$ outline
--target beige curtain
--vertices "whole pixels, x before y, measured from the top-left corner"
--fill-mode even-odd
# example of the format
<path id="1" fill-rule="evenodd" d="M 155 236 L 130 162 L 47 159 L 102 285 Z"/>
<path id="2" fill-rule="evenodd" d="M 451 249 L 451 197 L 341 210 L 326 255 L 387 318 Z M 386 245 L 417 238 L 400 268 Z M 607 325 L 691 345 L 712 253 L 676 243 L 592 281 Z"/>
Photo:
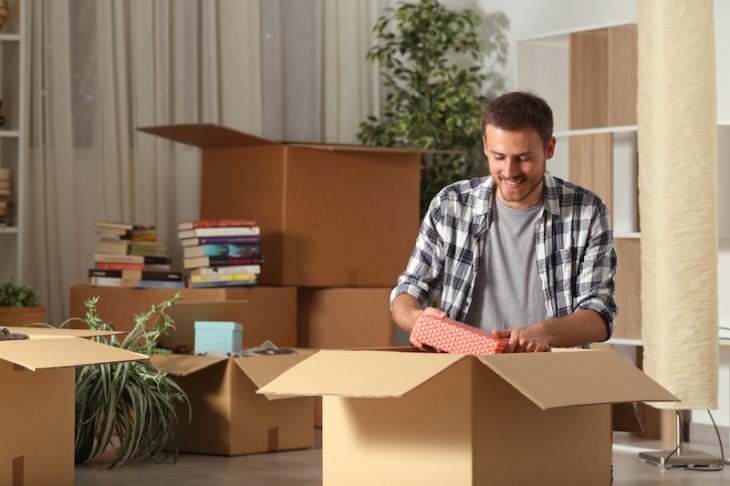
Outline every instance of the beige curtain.
<path id="1" fill-rule="evenodd" d="M 92 267 L 95 243 L 94 224 L 97 220 L 129 221 L 157 225 L 161 237 L 179 258 L 175 227 L 177 221 L 197 216 L 199 200 L 199 158 L 197 149 L 168 143 L 137 132 L 135 127 L 171 123 L 215 122 L 255 133 L 261 132 L 260 23 L 259 0 L 127 0 L 46 0 L 29 3 L 31 17 L 31 130 L 29 170 L 30 209 L 25 253 L 26 280 L 36 286 L 49 310 L 49 321 L 58 322 L 66 316 L 69 286 L 85 282 L 88 268 Z"/>
<path id="2" fill-rule="evenodd" d="M 180 251 L 176 236 L 176 222 L 198 217 L 200 170 L 198 149 L 163 141 L 135 131 L 136 127 L 162 124 L 209 122 L 280 140 L 344 143 L 356 141 L 357 126 L 367 115 L 378 112 L 378 83 L 376 70 L 364 57 L 372 43 L 371 28 L 387 0 L 42 0 L 28 3 L 31 17 L 31 130 L 29 170 L 29 219 L 24 256 L 26 274 L 23 278 L 37 288 L 53 322 L 59 322 L 67 316 L 69 287 L 86 281 L 87 270 L 92 267 L 95 244 L 94 223 L 99 220 L 126 221 L 155 225 L 179 267 Z"/>

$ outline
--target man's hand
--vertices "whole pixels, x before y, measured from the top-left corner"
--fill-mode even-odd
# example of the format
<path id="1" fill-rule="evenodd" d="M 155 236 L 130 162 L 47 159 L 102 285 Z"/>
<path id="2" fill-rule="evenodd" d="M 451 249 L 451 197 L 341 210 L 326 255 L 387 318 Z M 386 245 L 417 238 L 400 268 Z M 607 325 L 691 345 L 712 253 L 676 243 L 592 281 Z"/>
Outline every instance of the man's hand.
<path id="1" fill-rule="evenodd" d="M 423 314 L 439 318 L 443 318 L 447 317 L 446 312 L 440 309 L 432 307 L 428 307 L 415 313 L 415 318 L 413 327 L 411 331 L 409 339 L 412 345 L 422 350 L 426 349 L 422 343 L 416 340 L 413 336 L 413 332 L 415 329 L 418 318 Z"/>
<path id="2" fill-rule="evenodd" d="M 525 328 L 515 328 L 504 330 L 492 330 L 494 336 L 510 341 L 504 351 L 505 353 L 518 352 L 542 352 L 549 351 L 550 347 L 547 336 L 542 326 L 537 325 L 533 325 Z"/>

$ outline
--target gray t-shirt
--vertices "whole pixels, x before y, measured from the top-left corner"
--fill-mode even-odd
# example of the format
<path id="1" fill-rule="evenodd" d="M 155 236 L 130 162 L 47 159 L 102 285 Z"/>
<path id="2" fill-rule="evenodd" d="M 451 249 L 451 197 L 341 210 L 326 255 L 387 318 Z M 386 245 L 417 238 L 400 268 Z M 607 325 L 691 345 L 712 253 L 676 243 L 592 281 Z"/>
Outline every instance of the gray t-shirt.
<path id="1" fill-rule="evenodd" d="M 527 326 L 546 319 L 547 314 L 541 280 L 538 273 L 535 252 L 535 226 L 543 208 L 543 202 L 525 210 L 510 208 L 495 197 L 492 221 L 484 242 L 481 261 L 477 272 L 475 284 L 472 294 L 472 301 L 467 313 L 466 323 L 487 331 Z"/>

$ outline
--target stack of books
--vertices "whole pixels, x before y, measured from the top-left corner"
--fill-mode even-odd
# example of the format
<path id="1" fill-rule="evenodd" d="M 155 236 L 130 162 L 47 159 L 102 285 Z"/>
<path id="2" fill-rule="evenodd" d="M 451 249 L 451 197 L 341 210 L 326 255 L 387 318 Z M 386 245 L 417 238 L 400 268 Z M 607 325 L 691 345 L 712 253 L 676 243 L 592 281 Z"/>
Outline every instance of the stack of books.
<path id="1" fill-rule="evenodd" d="M 260 242 L 260 230 L 255 221 L 248 219 L 221 219 L 217 220 L 198 220 L 179 223 L 178 229 L 183 251 L 183 265 L 185 269 L 190 269 L 189 286 L 195 288 L 241 286 L 249 286 L 256 285 L 263 261 Z"/>
<path id="2" fill-rule="evenodd" d="M 95 231 L 100 237 L 96 244 L 96 252 L 94 256 L 95 267 L 89 270 L 89 281 L 91 285 L 117 287 L 158 288 L 172 288 L 185 287 L 181 273 L 171 271 L 171 262 L 166 246 L 158 240 L 155 227 L 123 223 L 97 222 Z"/>
<path id="3" fill-rule="evenodd" d="M 4 168 L 0 167 L 0 228 L 10 226 L 9 217 L 9 202 L 11 194 L 11 170 L 8 168 Z"/>

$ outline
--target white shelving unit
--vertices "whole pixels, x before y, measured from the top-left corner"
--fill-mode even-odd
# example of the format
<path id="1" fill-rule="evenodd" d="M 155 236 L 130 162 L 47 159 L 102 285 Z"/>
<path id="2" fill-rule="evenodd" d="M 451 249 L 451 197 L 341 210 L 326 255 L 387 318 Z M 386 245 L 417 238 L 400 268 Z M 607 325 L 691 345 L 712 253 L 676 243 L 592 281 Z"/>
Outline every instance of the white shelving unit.
<path id="1" fill-rule="evenodd" d="M 23 282 L 24 273 L 22 256 L 24 245 L 26 218 L 25 194 L 27 173 L 28 95 L 28 58 L 26 2 L 21 0 L 9 0 L 11 17 L 0 32 L 0 97 L 5 115 L 5 125 L 0 128 L 0 167 L 11 169 L 11 190 L 9 214 L 11 226 L 0 228 L 0 280 L 12 278 Z"/>
<path id="2" fill-rule="evenodd" d="M 546 99 L 553 109 L 555 135 L 557 144 L 555 156 L 548 163 L 548 169 L 554 175 L 593 190 L 606 202 L 611 213 L 617 251 L 620 255 L 620 264 L 616 298 L 623 310 L 617 321 L 617 338 L 639 338 L 640 326 L 639 275 L 640 269 L 640 227 L 638 207 L 638 162 L 636 112 L 636 24 L 632 19 L 624 22 L 588 26 L 574 30 L 554 32 L 517 41 L 516 82 L 518 89 L 531 90 Z"/>

